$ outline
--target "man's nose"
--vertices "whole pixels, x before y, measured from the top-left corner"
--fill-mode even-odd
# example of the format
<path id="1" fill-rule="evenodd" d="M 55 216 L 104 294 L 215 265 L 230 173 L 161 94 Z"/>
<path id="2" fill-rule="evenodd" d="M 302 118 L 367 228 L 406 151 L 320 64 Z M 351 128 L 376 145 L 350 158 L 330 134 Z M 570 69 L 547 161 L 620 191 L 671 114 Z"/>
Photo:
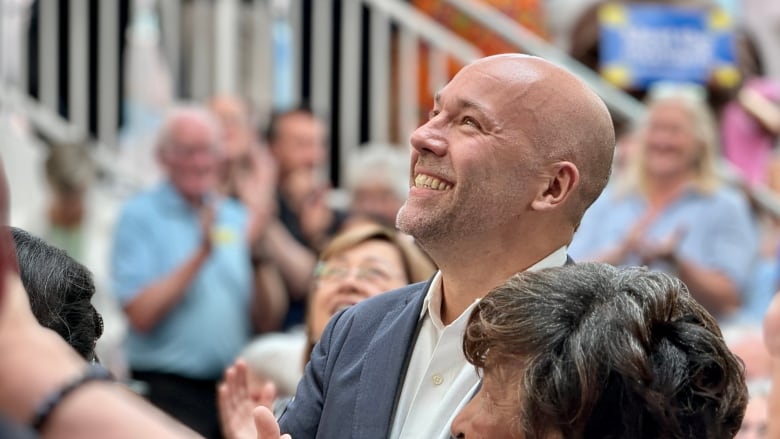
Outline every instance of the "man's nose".
<path id="1" fill-rule="evenodd" d="M 446 154 L 447 148 L 447 144 L 441 123 L 434 118 L 429 120 L 424 124 L 417 128 L 412 134 L 410 140 L 411 145 L 419 154 L 432 153 L 438 156 L 442 156 Z"/>

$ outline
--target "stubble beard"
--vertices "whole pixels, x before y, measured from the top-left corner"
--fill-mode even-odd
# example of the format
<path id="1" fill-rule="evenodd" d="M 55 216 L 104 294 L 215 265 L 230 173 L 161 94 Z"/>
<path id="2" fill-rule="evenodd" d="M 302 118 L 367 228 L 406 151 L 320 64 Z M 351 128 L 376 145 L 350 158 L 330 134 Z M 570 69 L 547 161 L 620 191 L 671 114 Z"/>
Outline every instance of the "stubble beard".
<path id="1" fill-rule="evenodd" d="M 409 206 L 408 201 L 400 208 L 396 221 L 396 225 L 399 230 L 414 237 L 417 242 L 429 253 L 437 249 L 452 249 L 454 245 L 472 236 L 480 235 L 486 228 L 490 228 L 494 215 L 485 215 L 487 211 L 469 208 L 471 203 L 462 201 L 453 205 L 424 208 L 417 206 Z"/>
<path id="2" fill-rule="evenodd" d="M 407 200 L 399 210 L 396 220 L 396 227 L 402 232 L 412 236 L 423 248 L 428 249 L 436 245 L 444 240 L 451 239 L 452 228 L 450 223 L 451 215 L 436 211 L 439 209 L 423 209 L 419 207 L 410 207 Z"/>

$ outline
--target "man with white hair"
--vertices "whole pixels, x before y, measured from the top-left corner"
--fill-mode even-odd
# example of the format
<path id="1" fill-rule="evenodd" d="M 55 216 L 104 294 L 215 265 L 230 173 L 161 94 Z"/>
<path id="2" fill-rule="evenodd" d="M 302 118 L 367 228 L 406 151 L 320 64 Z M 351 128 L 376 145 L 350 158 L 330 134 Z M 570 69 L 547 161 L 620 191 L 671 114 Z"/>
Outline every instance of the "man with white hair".
<path id="1" fill-rule="evenodd" d="M 409 160 L 408 147 L 376 143 L 362 146 L 350 160 L 347 170 L 346 184 L 351 196 L 350 210 L 353 214 L 366 215 L 391 227 L 395 225 L 395 221 L 398 211 L 406 199 L 409 179 Z"/>
<path id="2" fill-rule="evenodd" d="M 134 378 L 147 384 L 149 401 L 207 437 L 220 437 L 215 404 L 215 385 L 224 368 L 232 362 L 252 334 L 250 312 L 253 302 L 252 270 L 247 239 L 247 211 L 235 201 L 218 197 L 216 191 L 219 162 L 222 154 L 217 125 L 210 114 L 201 107 L 182 107 L 172 112 L 161 130 L 156 152 L 168 179 L 156 187 L 129 200 L 123 208 L 117 225 L 111 265 L 115 291 L 131 324 L 127 344 L 128 361 Z"/>

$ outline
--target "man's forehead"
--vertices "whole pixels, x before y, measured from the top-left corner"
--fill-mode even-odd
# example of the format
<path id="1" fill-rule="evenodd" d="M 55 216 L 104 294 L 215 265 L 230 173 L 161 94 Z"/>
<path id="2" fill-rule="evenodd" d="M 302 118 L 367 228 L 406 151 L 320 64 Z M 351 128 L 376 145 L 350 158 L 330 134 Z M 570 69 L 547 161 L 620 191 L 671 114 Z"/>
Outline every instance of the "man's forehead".
<path id="1" fill-rule="evenodd" d="M 491 75 L 473 75 L 457 77 L 434 95 L 434 105 L 443 110 L 445 106 L 451 111 L 472 110 L 485 116 L 496 123 L 516 114 L 507 111 L 511 108 L 517 109 L 522 106 L 529 89 L 528 84 L 521 81 L 503 80 Z"/>
<path id="2" fill-rule="evenodd" d="M 183 144 L 187 145 L 196 144 L 213 144 L 215 139 L 215 134 L 209 124 L 196 118 L 183 118 L 174 122 L 171 131 L 171 140 L 174 145 Z"/>
<path id="3" fill-rule="evenodd" d="M 487 101 L 497 101 L 512 99 L 528 90 L 531 85 L 536 84 L 544 77 L 538 69 L 522 67 L 528 63 L 516 62 L 499 62 L 479 64 L 473 64 L 465 67 L 459 72 L 440 90 L 434 96 L 434 102 L 440 103 L 443 97 L 450 98 L 456 95 L 465 102 L 480 103 L 487 106 Z"/>

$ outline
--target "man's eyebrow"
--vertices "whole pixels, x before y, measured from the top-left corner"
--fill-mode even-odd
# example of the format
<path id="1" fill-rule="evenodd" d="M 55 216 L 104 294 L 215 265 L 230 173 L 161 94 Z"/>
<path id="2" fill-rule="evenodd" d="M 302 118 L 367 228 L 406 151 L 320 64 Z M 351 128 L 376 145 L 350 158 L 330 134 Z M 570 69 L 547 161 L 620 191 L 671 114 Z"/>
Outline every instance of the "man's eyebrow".
<path id="1" fill-rule="evenodd" d="M 494 117 L 491 116 L 486 107 L 472 100 L 461 98 L 457 98 L 456 103 L 456 107 L 463 109 L 469 109 L 477 112 L 483 120 L 485 122 L 493 125 L 498 124 Z M 434 103 L 436 106 L 440 106 L 441 97 L 441 93 L 437 91 L 434 95 Z"/>
<path id="2" fill-rule="evenodd" d="M 468 99 L 458 98 L 456 102 L 458 107 L 466 108 L 475 110 L 481 113 L 487 117 L 488 113 L 484 106 L 478 103 Z M 435 104 L 439 106 L 441 99 L 441 92 L 435 92 L 433 99 Z"/>
<path id="3" fill-rule="evenodd" d="M 459 99 L 457 104 L 461 107 L 474 110 L 482 114 L 483 116 L 488 117 L 488 114 L 484 106 L 476 102 L 470 100 L 464 99 Z"/>

